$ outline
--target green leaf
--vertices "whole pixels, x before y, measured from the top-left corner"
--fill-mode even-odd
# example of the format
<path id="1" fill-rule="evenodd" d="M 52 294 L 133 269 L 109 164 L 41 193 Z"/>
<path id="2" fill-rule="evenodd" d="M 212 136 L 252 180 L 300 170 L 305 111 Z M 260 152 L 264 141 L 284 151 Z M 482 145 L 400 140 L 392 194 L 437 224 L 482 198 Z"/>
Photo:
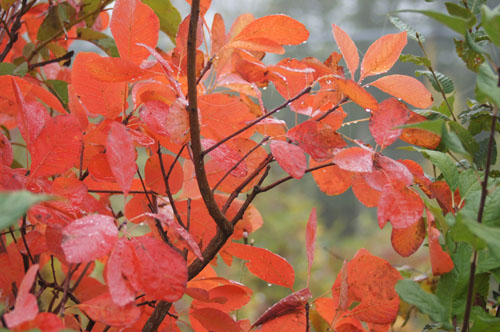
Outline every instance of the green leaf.
<path id="1" fill-rule="evenodd" d="M 491 227 L 484 224 L 480 224 L 475 221 L 467 219 L 463 219 L 464 223 L 468 228 L 471 232 L 480 238 L 485 241 L 491 254 L 500 260 L 500 241 L 497 239 L 500 239 L 500 227 Z"/>
<path id="2" fill-rule="evenodd" d="M 74 17 L 76 13 L 75 9 L 68 3 L 63 2 L 55 6 L 51 6 L 47 15 L 41 25 L 38 31 L 37 36 L 37 41 L 42 42 L 54 38 L 64 33 L 63 26 L 63 21 L 65 27 L 69 23 L 67 19 Z"/>
<path id="3" fill-rule="evenodd" d="M 464 124 L 468 122 L 472 119 L 484 115 L 490 115 L 491 113 L 491 108 L 485 106 L 485 105 L 474 100 L 469 99 L 467 102 L 468 109 L 465 110 L 459 114 L 458 118 L 461 120 L 462 124 Z M 475 134 L 470 133 L 473 135 Z"/>
<path id="4" fill-rule="evenodd" d="M 437 151 L 428 150 L 424 149 L 418 149 L 421 153 L 433 163 L 440 170 L 443 175 L 445 180 L 448 184 L 452 192 L 454 192 L 458 185 L 459 173 L 455 164 L 452 160 L 447 154 Z"/>
<path id="5" fill-rule="evenodd" d="M 479 142 L 479 146 L 478 149 L 474 155 L 474 162 L 479 169 L 483 169 L 487 166 L 486 165 L 488 150 L 489 139 L 487 136 L 486 138 Z M 496 164 L 497 156 L 497 146 L 495 138 L 493 141 L 493 146 L 491 158 L 491 165 L 495 165 Z"/>
<path id="6" fill-rule="evenodd" d="M 59 99 L 62 103 L 63 105 L 67 105 L 69 101 L 68 96 L 68 83 L 64 81 L 58 80 L 47 80 L 46 83 L 55 94 Z"/>
<path id="7" fill-rule="evenodd" d="M 498 47 L 500 47 L 500 5 L 496 7 L 496 8 L 492 10 L 484 4 L 481 8 L 481 12 L 483 21 L 482 24 L 485 31 L 489 37 L 492 42 Z"/>
<path id="8" fill-rule="evenodd" d="M 477 266 L 476 273 L 482 273 L 489 272 L 495 269 L 500 268 L 500 259 L 499 259 L 492 255 L 487 251 L 481 251 L 478 253 Z"/>
<path id="9" fill-rule="evenodd" d="M 82 9 L 83 10 L 79 13 L 81 17 L 86 16 L 85 21 L 87 27 L 90 28 L 93 26 L 96 20 L 99 15 L 99 13 L 97 10 L 101 4 L 101 0 L 83 0 Z M 95 14 L 91 15 L 90 14 L 94 12 L 96 12 Z"/>
<path id="10" fill-rule="evenodd" d="M 402 10 L 401 12 L 413 12 L 425 15 L 443 24 L 449 28 L 453 30 L 462 35 L 464 35 L 468 28 L 472 27 L 475 23 L 475 19 L 466 19 L 461 17 L 443 14 L 443 13 L 427 10 Z"/>
<path id="11" fill-rule="evenodd" d="M 1 62 L 3 63 L 0 63 L 0 75 L 13 75 L 14 71 L 16 68 L 16 66 L 14 64 L 5 62 Z"/>
<path id="12" fill-rule="evenodd" d="M 464 200 L 472 193 L 476 192 L 476 193 L 481 191 L 481 178 L 479 174 L 475 171 L 471 169 L 469 169 L 460 173 L 458 181 L 458 186 L 460 194 L 462 200 Z"/>
<path id="13" fill-rule="evenodd" d="M 484 56 L 471 48 L 470 44 L 473 43 L 472 37 L 469 38 L 471 39 L 467 39 L 467 43 L 461 40 L 454 39 L 455 47 L 457 54 L 471 71 L 477 72 L 479 67 L 485 60 Z M 470 35 L 467 31 L 467 36 L 471 36 Z M 475 41 L 474 44 L 476 46 Z"/>
<path id="14" fill-rule="evenodd" d="M 474 306 L 472 309 L 472 319 L 474 322 L 474 324 L 470 330 L 470 332 L 500 332 L 500 318 L 492 316 L 487 313 L 480 307 Z"/>
<path id="15" fill-rule="evenodd" d="M 114 40 L 103 33 L 94 30 L 89 28 L 77 28 L 77 35 L 79 39 L 88 41 L 92 43 L 101 49 L 105 52 L 112 57 L 119 57 L 119 53 Z"/>
<path id="16" fill-rule="evenodd" d="M 30 192 L 26 191 L 12 191 L 8 192 L 0 192 L 0 230 L 8 227 L 15 223 L 19 218 L 23 216 L 30 207 L 38 203 L 52 199 L 52 197 L 47 195 L 34 194 Z"/>
<path id="17" fill-rule="evenodd" d="M 389 16 L 389 19 L 392 24 L 398 29 L 402 32 L 406 31 L 408 37 L 416 41 L 420 40 L 421 42 L 425 42 L 425 39 L 423 35 L 417 32 L 414 28 L 403 21 L 399 18 L 394 16 Z M 419 37 L 418 39 L 417 37 L 417 33 Z"/>
<path id="18" fill-rule="evenodd" d="M 397 128 L 416 128 L 425 130 L 429 131 L 438 135 L 441 135 L 444 123 L 445 122 L 441 119 L 437 119 L 439 120 L 432 120 L 424 121 L 416 123 L 407 124 L 400 126 L 395 127 Z"/>
<path id="19" fill-rule="evenodd" d="M 175 40 L 177 33 L 178 27 L 180 23 L 182 18 L 180 14 L 176 8 L 171 4 L 170 0 L 143 0 L 141 1 L 151 7 L 158 17 L 160 21 L 160 30 L 164 32 L 171 40 L 175 45 Z"/>
<path id="20" fill-rule="evenodd" d="M 428 58 L 424 57 L 417 56 L 410 54 L 401 54 L 398 60 L 405 63 L 410 62 L 416 65 L 424 66 L 429 67 L 431 66 L 431 62 Z"/>
<path id="21" fill-rule="evenodd" d="M 478 102 L 490 102 L 500 108 L 500 88 L 498 85 L 498 74 L 494 73 L 488 63 L 482 63 L 479 67 L 476 83 L 476 87 L 475 91 Z"/>
<path id="22" fill-rule="evenodd" d="M 399 280 L 396 285 L 395 288 L 400 297 L 406 302 L 416 306 L 422 313 L 428 314 L 433 321 L 442 323 L 447 326 L 449 325 L 449 316 L 446 310 L 439 301 L 436 295 L 425 292 L 416 282 L 409 280 Z"/>
<path id="23" fill-rule="evenodd" d="M 435 75 L 436 75 L 437 81 L 436 80 L 430 71 L 417 70 L 414 74 L 418 77 L 423 75 L 427 77 L 430 81 L 433 87 L 436 91 L 440 92 L 441 90 L 440 85 L 442 88 L 444 93 L 446 94 L 450 93 L 454 91 L 454 85 L 452 80 L 448 77 L 440 72 L 434 71 Z"/>
<path id="24" fill-rule="evenodd" d="M 443 130 L 441 138 L 441 145 L 445 147 L 447 149 L 451 151 L 466 155 L 468 155 L 468 153 L 463 146 L 458 136 L 453 132 L 447 131 L 449 130 L 445 127 Z"/>
<path id="25" fill-rule="evenodd" d="M 475 25 L 476 19 L 474 16 L 471 12 L 471 11 L 466 8 L 455 3 L 449 2 L 445 2 L 445 5 L 447 10 L 450 15 L 461 17 L 467 20 L 473 20 Z"/>
<path id="26" fill-rule="evenodd" d="M 468 6 L 471 10 L 471 11 L 474 15 L 478 15 L 480 11 L 480 7 L 488 1 L 486 0 L 467 0 Z"/>
<path id="27" fill-rule="evenodd" d="M 462 214 L 458 214 L 453 225 L 450 229 L 450 234 L 454 241 L 459 242 L 465 242 L 472 246 L 476 250 L 481 250 L 486 248 L 486 242 L 482 239 L 476 235 L 469 229 L 468 224 L 464 222 L 464 218 Z M 475 220 L 468 219 L 472 222 L 475 222 Z M 446 216 L 450 219 L 451 217 Z"/>
<path id="28" fill-rule="evenodd" d="M 468 130 L 461 126 L 458 122 L 450 121 L 448 124 L 451 130 L 457 135 L 461 142 L 463 146 L 467 151 L 471 155 L 473 155 L 478 151 L 479 147 L 478 143 L 475 140 Z"/>

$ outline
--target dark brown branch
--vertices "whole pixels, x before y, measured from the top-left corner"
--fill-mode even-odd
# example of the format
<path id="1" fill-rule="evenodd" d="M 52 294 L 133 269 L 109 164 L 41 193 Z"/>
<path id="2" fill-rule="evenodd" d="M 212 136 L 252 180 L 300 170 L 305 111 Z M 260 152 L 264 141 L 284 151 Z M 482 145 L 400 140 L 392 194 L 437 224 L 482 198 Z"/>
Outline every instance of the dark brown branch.
<path id="1" fill-rule="evenodd" d="M 9 37 L 9 41 L 0 55 L 0 62 L 3 62 L 5 58 L 12 48 L 15 43 L 17 42 L 18 38 L 19 29 L 20 29 L 22 25 L 21 20 L 24 15 L 29 11 L 34 4 L 35 4 L 36 0 L 34 0 L 28 4 L 26 0 L 22 0 L 22 4 L 19 12 L 15 14 L 16 17 L 9 31 L 8 27 L 4 27 L 8 33 Z"/>
<path id="2" fill-rule="evenodd" d="M 487 153 L 487 158 L 486 162 L 485 169 L 484 179 L 482 183 L 482 189 L 480 202 L 477 219 L 477 223 L 482 223 L 483 214 L 487 195 L 488 191 L 487 187 L 491 164 L 494 141 L 495 130 L 497 118 L 497 111 L 496 109 L 492 116 L 491 123 L 490 134 Z M 477 251 L 475 250 L 472 262 L 471 262 L 469 279 L 467 299 L 464 315 L 464 319 L 461 332 L 467 332 L 469 328 L 470 313 L 474 296 L 474 283 L 476 267 L 477 255 Z"/>
<path id="3" fill-rule="evenodd" d="M 169 179 L 174 168 L 174 167 L 186 145 L 183 145 L 176 156 L 170 167 L 167 173 L 164 167 L 160 143 L 158 143 L 158 148 L 157 153 L 159 160 L 161 171 L 166 189 L 166 193 L 171 207 L 175 217 L 177 221 L 182 227 L 186 228 L 178 211 L 170 188 Z"/>
<path id="4" fill-rule="evenodd" d="M 213 65 L 214 55 L 213 57 L 209 59 L 209 60 L 204 67 L 201 72 L 199 76 L 196 81 L 196 85 L 198 85 L 200 83 L 204 76 L 212 66 Z"/>
<path id="5" fill-rule="evenodd" d="M 333 107 L 327 111 L 319 117 L 316 119 L 314 120 L 319 121 L 320 121 L 327 117 L 330 114 L 339 108 L 341 105 L 349 100 L 350 99 L 346 97 L 341 100 L 340 100 L 338 104 L 337 104 Z"/>
<path id="6" fill-rule="evenodd" d="M 98 193 L 117 194 L 124 194 L 124 192 L 120 190 L 104 190 L 92 189 L 88 189 L 88 192 L 93 193 Z M 151 190 L 147 191 L 143 191 L 133 190 L 128 192 L 130 193 L 128 194 L 150 194 L 157 195 L 157 193 L 156 192 Z"/>
<path id="7" fill-rule="evenodd" d="M 272 110 L 266 113 L 248 124 L 215 144 L 211 146 L 202 152 L 204 156 L 219 146 L 245 131 L 271 115 L 288 106 L 289 104 L 298 99 L 302 96 L 310 92 L 312 88 L 311 85 L 303 90 L 293 98 L 287 100 L 283 103 Z"/>
<path id="8" fill-rule="evenodd" d="M 33 64 L 29 64 L 28 68 L 31 70 L 38 67 L 42 67 L 48 64 L 59 62 L 65 60 L 69 60 L 63 64 L 65 65 L 63 66 L 69 66 L 71 63 L 71 59 L 74 55 L 74 51 L 69 51 L 64 55 L 60 57 L 40 62 Z"/>

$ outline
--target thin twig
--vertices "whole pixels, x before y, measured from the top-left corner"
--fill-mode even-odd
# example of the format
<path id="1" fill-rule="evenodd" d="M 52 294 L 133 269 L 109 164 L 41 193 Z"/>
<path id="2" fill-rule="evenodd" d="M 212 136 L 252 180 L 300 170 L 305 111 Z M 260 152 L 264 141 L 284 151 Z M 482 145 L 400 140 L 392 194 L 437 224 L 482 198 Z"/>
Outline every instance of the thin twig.
<path id="1" fill-rule="evenodd" d="M 40 62 L 33 64 L 29 64 L 28 68 L 31 70 L 38 67 L 42 67 L 48 64 L 59 62 L 65 60 L 70 60 L 63 65 L 68 66 L 71 64 L 71 58 L 73 57 L 74 53 L 74 51 L 69 51 L 64 55 L 60 57 L 52 59 L 45 61 Z"/>

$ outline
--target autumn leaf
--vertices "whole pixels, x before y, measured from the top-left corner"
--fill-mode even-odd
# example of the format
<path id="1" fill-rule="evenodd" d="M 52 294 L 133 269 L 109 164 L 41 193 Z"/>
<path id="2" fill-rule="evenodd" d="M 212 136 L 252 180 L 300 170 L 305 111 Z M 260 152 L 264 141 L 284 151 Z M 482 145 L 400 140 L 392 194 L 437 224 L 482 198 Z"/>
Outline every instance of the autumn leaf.
<path id="1" fill-rule="evenodd" d="M 219 168 L 225 172 L 230 172 L 230 174 L 236 177 L 243 177 L 247 175 L 248 171 L 245 162 L 240 154 L 225 144 L 222 144 L 217 147 L 208 153 L 210 157 Z M 201 141 L 204 151 L 217 143 L 216 141 L 209 139 L 204 139 Z"/>
<path id="2" fill-rule="evenodd" d="M 283 170 L 293 177 L 297 179 L 301 179 L 307 168 L 307 161 L 303 150 L 296 146 L 288 143 L 284 141 L 277 140 L 273 140 L 269 145 L 272 153 L 274 157 Z"/>
<path id="3" fill-rule="evenodd" d="M 402 133 L 402 129 L 396 128 L 405 124 L 409 118 L 409 110 L 405 105 L 394 98 L 390 98 L 380 103 L 378 111 L 373 111 L 370 120 L 369 129 L 376 142 L 383 149 L 395 142 Z"/>
<path id="4" fill-rule="evenodd" d="M 373 43 L 370 46 L 366 52 L 361 65 L 361 74 L 360 81 L 362 81 L 365 77 L 379 74 L 387 72 L 395 63 L 398 60 L 401 53 L 407 42 L 407 31 L 399 33 L 386 35 L 378 39 Z"/>
<path id="5" fill-rule="evenodd" d="M 400 98 L 404 101 L 416 107 L 424 109 L 429 107 L 433 104 L 433 99 L 432 95 L 422 83 L 416 79 L 412 77 L 404 75 L 388 75 L 378 79 L 375 81 L 370 83 L 371 86 L 374 86 L 383 91 L 397 98 Z"/>
<path id="6" fill-rule="evenodd" d="M 144 48 L 136 44 L 142 43 L 154 48 L 157 44 L 160 25 L 158 17 L 150 7 L 138 0 L 116 0 L 110 25 L 111 32 L 116 42 L 117 47 L 121 57 L 137 64 L 139 64 L 149 56 L 149 52 Z"/>
<path id="7" fill-rule="evenodd" d="M 352 179 L 352 189 L 354 194 L 359 201 L 363 204 L 368 207 L 373 207 L 377 206 L 381 192 L 375 189 L 368 184 L 361 173 L 354 173 Z"/>
<path id="8" fill-rule="evenodd" d="M 62 245 L 67 261 L 71 263 L 79 263 L 92 261 L 105 255 L 113 248 L 118 238 L 118 230 L 114 223 L 114 218 L 109 216 L 96 214 L 94 215 L 88 215 L 74 221 L 64 228 Z"/>
<path id="9" fill-rule="evenodd" d="M 361 86 L 351 79 L 336 78 L 335 81 L 336 81 L 341 92 L 350 99 L 361 107 L 367 110 L 374 111 L 378 110 L 379 106 L 377 100 Z"/>
<path id="10" fill-rule="evenodd" d="M 405 142 L 426 148 L 432 150 L 436 149 L 439 145 L 441 140 L 441 136 L 427 130 L 419 128 L 413 128 L 404 128 L 402 134 L 400 135 L 400 139 Z M 425 116 L 418 114 L 414 112 L 410 112 L 410 117 L 406 124 L 414 124 L 428 120 Z"/>
<path id="11" fill-rule="evenodd" d="M 84 311 L 92 320 L 102 322 L 111 326 L 127 326 L 132 324 L 140 318 L 141 310 L 133 302 L 124 306 L 120 306 L 114 303 L 109 293 L 105 293 L 103 294 L 84 302 L 77 306 Z"/>
<path id="12" fill-rule="evenodd" d="M 266 249 L 236 243 L 232 242 L 228 250 L 230 254 L 244 260 L 249 261 L 245 264 L 251 273 L 269 283 L 287 287 L 291 289 L 293 286 L 295 275 L 293 268 L 285 259 L 273 253 Z"/>
<path id="13" fill-rule="evenodd" d="M 413 254 L 419 249 L 423 242 L 426 234 L 425 225 L 423 218 L 419 219 L 419 220 L 408 227 L 402 228 L 393 228 L 391 235 L 391 242 L 393 247 L 395 251 L 403 257 L 407 257 Z"/>
<path id="14" fill-rule="evenodd" d="M 164 180 L 159 157 L 155 154 L 146 161 L 144 172 L 145 172 L 145 185 L 158 193 L 162 194 L 166 193 L 165 181 Z M 166 176 L 172 167 L 172 170 L 168 179 L 168 183 L 172 194 L 176 194 L 182 188 L 183 182 L 183 172 L 180 164 L 172 155 L 164 154 L 162 156 L 163 168 Z"/>
<path id="15" fill-rule="evenodd" d="M 316 208 L 312 208 L 307 224 L 306 231 L 306 250 L 308 262 L 308 278 L 307 276 L 308 283 L 309 287 L 309 281 L 312 264 L 314 260 L 314 253 L 316 242 L 317 218 L 316 212 Z"/>
<path id="16" fill-rule="evenodd" d="M 434 216 L 426 208 L 427 225 L 427 229 L 429 245 L 429 249 L 432 271 L 433 275 L 438 276 L 450 272 L 454 267 L 453 261 L 450 256 L 441 246 L 439 239 L 441 234 L 434 224 Z"/>
<path id="17" fill-rule="evenodd" d="M 359 59 L 358 50 L 356 46 L 350 37 L 346 32 L 336 25 L 332 23 L 332 31 L 336 42 L 351 74 L 351 79 L 354 80 L 354 76 L 359 64 Z"/>
<path id="18" fill-rule="evenodd" d="M 136 273 L 133 250 L 130 242 L 122 238 L 117 241 L 117 242 L 106 263 L 105 275 L 105 279 L 109 289 L 109 293 L 113 303 L 120 306 L 124 306 L 135 301 L 135 288 L 140 288 Z"/>
<path id="19" fill-rule="evenodd" d="M 387 221 L 391 222 L 393 228 L 397 229 L 410 227 L 422 217 L 424 208 L 424 204 L 420 196 L 401 182 L 396 180 L 386 184 L 383 189 L 378 204 L 377 215 L 380 229 L 384 227 Z"/>
<path id="20" fill-rule="evenodd" d="M 53 117 L 48 121 L 38 136 L 32 143 L 30 150 L 32 160 L 30 177 L 36 177 L 49 176 L 59 174 L 72 167 L 80 155 L 82 147 L 82 134 L 78 120 L 71 115 Z"/>
<path id="21" fill-rule="evenodd" d="M 339 167 L 338 165 L 329 165 L 329 166 L 321 168 L 312 172 L 313 177 L 319 189 L 328 195 L 339 195 L 343 193 L 348 190 L 351 185 L 352 173 Z M 311 160 L 310 165 L 311 168 L 320 166 L 325 164 L 324 162 L 322 163 Z"/>
<path id="22" fill-rule="evenodd" d="M 14 310 L 4 314 L 3 317 L 9 328 L 13 328 L 27 321 L 34 319 L 37 315 L 39 311 L 36 297 L 32 294 L 30 292 L 38 272 L 39 266 L 38 264 L 33 264 L 28 270 L 23 278 L 17 294 L 15 303 Z"/>
<path id="23" fill-rule="evenodd" d="M 137 166 L 135 161 L 136 157 L 136 152 L 131 138 L 123 124 L 114 121 L 112 124 L 106 140 L 106 156 L 112 173 L 116 181 L 125 195 L 128 195 L 132 182 L 134 176 L 137 170 Z"/>
<path id="24" fill-rule="evenodd" d="M 87 69 L 94 79 L 105 82 L 130 82 L 138 80 L 143 80 L 152 77 L 154 73 L 141 68 L 140 66 L 124 58 L 98 57 L 87 62 Z"/>
<path id="25" fill-rule="evenodd" d="M 335 154 L 333 160 L 341 169 L 353 172 L 371 172 L 373 168 L 373 161 L 374 155 L 372 151 L 367 150 L 360 147 L 350 147 L 342 150 Z"/>
<path id="26" fill-rule="evenodd" d="M 302 311 L 302 310 L 307 302 L 312 296 L 312 295 L 308 287 L 301 290 L 293 293 L 283 298 L 265 311 L 253 324 L 252 326 L 257 326 L 262 325 L 269 321 L 276 319 L 279 317 L 289 314 L 294 311 Z"/>
<path id="27" fill-rule="evenodd" d="M 214 308 L 210 308 L 201 308 L 190 311 L 190 318 L 193 318 L 207 330 L 215 332 L 240 332 L 242 331 L 239 325 L 226 313 L 220 310 Z"/>

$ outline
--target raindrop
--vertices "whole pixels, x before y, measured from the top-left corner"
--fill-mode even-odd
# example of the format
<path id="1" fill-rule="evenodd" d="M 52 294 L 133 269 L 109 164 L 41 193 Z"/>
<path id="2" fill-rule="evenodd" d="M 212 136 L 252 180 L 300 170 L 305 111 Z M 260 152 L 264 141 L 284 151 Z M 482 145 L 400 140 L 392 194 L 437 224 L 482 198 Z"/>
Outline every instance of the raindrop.
<path id="1" fill-rule="evenodd" d="M 261 89 L 266 90 L 267 90 L 267 86 L 266 86 Z"/>
<path id="2" fill-rule="evenodd" d="M 270 287 L 273 285 L 270 283 L 268 283 L 267 286 Z"/>
<path id="3" fill-rule="evenodd" d="M 370 86 L 371 85 L 366 85 L 365 88 L 369 88 Z"/>
<path id="4" fill-rule="evenodd" d="M 331 80 L 327 80 L 326 83 L 327 84 L 331 84 Z"/>
<path id="5" fill-rule="evenodd" d="M 371 109 L 367 109 L 369 108 L 365 109 L 366 112 L 371 113 L 372 112 Z"/>

